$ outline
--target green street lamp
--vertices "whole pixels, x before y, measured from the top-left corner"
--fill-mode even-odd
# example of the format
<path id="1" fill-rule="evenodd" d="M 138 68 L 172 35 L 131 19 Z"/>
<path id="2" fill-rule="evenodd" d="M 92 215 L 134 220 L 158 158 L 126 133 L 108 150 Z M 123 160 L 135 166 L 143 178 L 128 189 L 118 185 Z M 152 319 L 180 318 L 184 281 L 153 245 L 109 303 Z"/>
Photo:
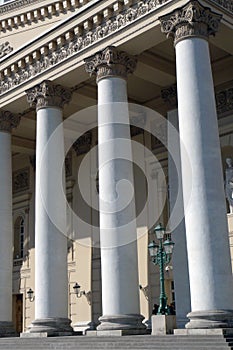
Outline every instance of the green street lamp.
<path id="1" fill-rule="evenodd" d="M 160 277 L 160 302 L 157 314 L 162 315 L 166 315 L 170 314 L 169 307 L 168 309 L 167 302 L 167 298 L 165 293 L 164 274 L 164 265 L 168 264 L 170 262 L 174 246 L 174 242 L 173 242 L 169 239 L 163 241 L 165 233 L 165 230 L 160 223 L 159 225 L 155 227 L 154 232 L 160 244 L 156 244 L 154 240 L 148 245 L 149 253 L 151 260 L 154 265 L 159 265 Z"/>

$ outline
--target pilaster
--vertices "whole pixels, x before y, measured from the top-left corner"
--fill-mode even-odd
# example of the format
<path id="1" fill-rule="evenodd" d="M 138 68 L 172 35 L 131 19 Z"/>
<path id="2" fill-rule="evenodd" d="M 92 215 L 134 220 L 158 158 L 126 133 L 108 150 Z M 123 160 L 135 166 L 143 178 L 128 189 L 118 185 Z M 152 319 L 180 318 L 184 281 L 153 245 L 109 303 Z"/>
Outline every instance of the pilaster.
<path id="1" fill-rule="evenodd" d="M 0 131 L 11 133 L 12 129 L 17 127 L 19 124 L 20 120 L 20 116 L 12 113 L 13 112 L 1 110 L 0 113 Z"/>
<path id="2" fill-rule="evenodd" d="M 13 228 L 12 217 L 12 164 L 11 160 L 12 156 L 11 145 L 11 134 L 12 128 L 16 128 L 19 125 L 20 117 L 8 111 L 1 110 L 0 113 L 0 188 L 0 223 L 1 227 L 0 236 L 0 267 L 1 265 L 0 274 L 0 337 L 4 337 L 15 336 L 16 334 L 13 328 L 12 319 L 12 278 L 13 260 L 12 262 L 13 239 L 12 226 Z"/>

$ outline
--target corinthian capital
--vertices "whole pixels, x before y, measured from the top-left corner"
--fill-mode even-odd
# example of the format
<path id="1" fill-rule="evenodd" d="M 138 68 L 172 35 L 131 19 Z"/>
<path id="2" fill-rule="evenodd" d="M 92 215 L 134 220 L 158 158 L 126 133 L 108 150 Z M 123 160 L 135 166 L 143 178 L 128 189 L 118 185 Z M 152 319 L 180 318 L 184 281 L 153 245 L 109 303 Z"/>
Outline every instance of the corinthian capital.
<path id="1" fill-rule="evenodd" d="M 12 128 L 16 128 L 18 126 L 21 117 L 12 113 L 9 111 L 5 111 L 1 110 L 0 113 L 0 131 L 11 132 L 12 130 Z"/>
<path id="2" fill-rule="evenodd" d="M 37 110 L 41 108 L 50 107 L 56 107 L 63 108 L 64 104 L 68 103 L 70 101 L 72 93 L 70 89 L 68 88 L 63 87 L 62 85 L 54 84 L 50 81 L 46 80 L 41 83 L 26 91 L 28 101 L 31 106 L 36 106 Z"/>
<path id="3" fill-rule="evenodd" d="M 211 11 L 211 9 L 203 6 L 197 1 L 191 1 L 183 7 L 174 11 L 168 15 L 166 15 L 160 18 L 161 26 L 161 30 L 169 36 L 173 36 L 175 45 L 179 41 L 184 39 L 188 37 L 200 37 L 208 39 L 209 35 L 213 35 L 217 32 L 220 20 L 222 16 Z"/>
<path id="4" fill-rule="evenodd" d="M 108 77 L 113 77 L 111 76 L 126 78 L 127 74 L 131 73 L 135 70 L 137 61 L 136 57 L 129 55 L 123 51 L 118 51 L 114 46 L 110 46 L 105 49 L 86 59 L 85 62 L 85 68 L 88 73 L 97 75 L 97 81 L 103 78 Z"/>

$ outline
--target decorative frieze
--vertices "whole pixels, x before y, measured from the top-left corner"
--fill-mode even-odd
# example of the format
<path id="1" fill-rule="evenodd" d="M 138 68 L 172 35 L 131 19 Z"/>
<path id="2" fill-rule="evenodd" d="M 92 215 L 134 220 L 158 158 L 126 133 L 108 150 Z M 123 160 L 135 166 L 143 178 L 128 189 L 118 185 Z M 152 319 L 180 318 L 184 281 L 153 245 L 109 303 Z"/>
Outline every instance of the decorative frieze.
<path id="1" fill-rule="evenodd" d="M 29 190 L 30 178 L 30 173 L 29 168 L 25 168 L 13 172 L 13 192 L 14 194 L 20 192 L 26 191 Z"/>
<path id="2" fill-rule="evenodd" d="M 72 152 L 70 152 L 66 155 L 65 160 L 65 173 L 66 177 L 68 177 L 72 176 Z"/>
<path id="3" fill-rule="evenodd" d="M 18 115 L 14 114 L 9 111 L 5 111 L 1 110 L 0 113 L 0 131 L 11 132 L 12 128 L 16 128 L 18 126 L 21 117 Z"/>
<path id="4" fill-rule="evenodd" d="M 82 135 L 74 142 L 73 147 L 75 151 L 77 156 L 88 152 L 90 150 L 92 141 L 92 133 L 88 131 Z"/>
<path id="5" fill-rule="evenodd" d="M 233 87 L 217 92 L 215 95 L 216 99 L 216 103 L 217 111 L 218 115 L 224 115 L 230 112 L 233 112 Z"/>
<path id="6" fill-rule="evenodd" d="M 233 1 L 231 0 L 212 0 L 212 2 L 220 6 L 226 10 L 230 13 L 233 14 Z"/>
<path id="7" fill-rule="evenodd" d="M 13 49 L 13 47 L 11 47 L 9 42 L 5 42 L 1 44 L 0 45 L 0 59 L 5 56 L 9 54 Z"/>
<path id="8" fill-rule="evenodd" d="M 179 41 L 184 39 L 188 37 L 200 37 L 208 39 L 209 35 L 213 35 L 217 32 L 220 21 L 222 17 L 221 15 L 215 13 L 208 8 L 203 6 L 197 1 L 191 1 L 186 5 L 182 8 L 178 9 L 167 15 L 160 18 L 161 26 L 161 30 L 168 36 L 173 36 L 175 45 Z"/>
<path id="9" fill-rule="evenodd" d="M 164 101 L 168 106 L 168 107 L 173 108 L 177 108 L 177 103 L 178 105 L 177 98 L 177 89 L 176 84 L 174 84 L 161 90 L 161 96 Z"/>
<path id="10" fill-rule="evenodd" d="M 85 67 L 86 71 L 90 74 L 97 74 L 97 81 L 101 80 L 100 79 L 112 76 L 116 76 L 126 78 L 128 74 L 133 72 L 136 67 L 136 63 L 137 61 L 135 57 L 127 54 L 126 52 L 117 50 L 114 46 L 110 46 L 105 49 L 96 53 L 96 54 L 90 57 L 85 60 Z"/>
<path id="11" fill-rule="evenodd" d="M 63 108 L 65 104 L 69 102 L 71 98 L 72 94 L 71 89 L 63 87 L 63 86 L 58 84 L 54 84 L 50 81 L 49 80 L 45 80 L 45 81 L 26 91 L 28 101 L 31 106 L 35 106 L 37 110 L 41 108 L 50 107 L 56 107 Z"/>
<path id="12" fill-rule="evenodd" d="M 9 66 L 0 72 L 0 95 L 33 78 L 38 75 L 75 55 L 90 46 L 95 44 L 103 39 L 112 35 L 142 18 L 155 11 L 166 3 L 173 0 L 143 0 L 132 4 L 126 1 L 124 6 L 114 10 L 113 5 L 104 9 L 88 20 L 88 27 L 85 21 L 80 23 L 62 35 L 54 38 L 44 46 L 40 47 L 24 57 L 21 57 L 19 61 L 15 63 L 14 67 Z M 96 21 L 96 15 L 103 20 Z M 69 37 L 68 41 L 64 38 Z"/>
<path id="13" fill-rule="evenodd" d="M 216 107 L 218 116 L 221 117 L 226 115 L 233 111 L 233 87 L 229 87 L 225 89 L 215 93 Z M 161 96 L 169 108 L 177 108 L 178 103 L 177 98 L 177 89 L 176 84 L 174 84 L 161 90 Z"/>

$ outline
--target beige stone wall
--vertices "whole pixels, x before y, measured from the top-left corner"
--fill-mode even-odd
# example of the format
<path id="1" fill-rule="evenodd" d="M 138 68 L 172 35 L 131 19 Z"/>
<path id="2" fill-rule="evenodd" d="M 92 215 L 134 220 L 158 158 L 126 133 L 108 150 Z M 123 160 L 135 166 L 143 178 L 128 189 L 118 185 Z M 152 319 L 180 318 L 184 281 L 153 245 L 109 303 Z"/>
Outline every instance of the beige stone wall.
<path id="1" fill-rule="evenodd" d="M 92 245 L 99 245 L 98 229 L 94 226 L 92 230 L 87 231 L 80 221 L 73 218 L 70 212 L 68 219 L 68 249 L 69 307 L 69 316 L 72 320 L 72 324 L 77 329 L 85 329 L 87 324 L 94 320 L 96 323 L 101 312 L 100 252 L 98 248 L 93 249 Z M 25 331 L 34 318 L 34 301 L 30 302 L 27 296 L 27 292 L 30 287 L 35 291 L 34 274 L 35 269 L 34 258 L 34 178 L 35 174 L 28 155 L 16 154 L 13 158 L 13 174 L 18 174 L 25 169 L 29 169 L 29 184 L 27 189 L 22 191 L 18 190 L 13 196 L 13 221 L 15 222 L 20 215 L 25 218 L 25 238 L 24 255 L 23 259 L 15 259 L 13 271 L 13 295 L 21 294 L 23 302 L 22 308 L 23 310 L 23 331 Z M 140 311 L 147 321 L 150 317 L 152 308 L 154 303 L 159 303 L 159 272 L 158 267 L 153 265 L 149 260 L 148 253 L 148 243 L 149 241 L 148 228 L 138 221 L 138 252 L 139 284 L 142 287 L 139 292 L 140 298 Z M 85 215 L 89 223 L 98 224 L 98 213 L 91 210 L 90 208 L 83 206 L 77 186 L 77 170 L 85 155 L 77 156 L 73 151 L 72 156 L 72 175 L 67 181 L 67 192 L 70 206 L 82 216 L 81 214 Z M 89 190 L 88 195 L 91 202 L 98 204 L 98 198 L 95 185 L 95 172 L 96 160 L 87 164 L 84 174 L 91 174 L 83 179 L 85 185 Z M 171 282 L 173 279 L 172 270 L 165 272 L 165 287 L 169 304 L 172 300 Z M 75 297 L 73 287 L 76 281 L 81 285 L 81 289 L 91 293 L 91 300 L 86 298 L 84 295 L 80 298 Z M 137 202 L 142 200 L 145 196 L 146 188 L 141 181 L 139 184 L 136 175 L 135 182 L 137 188 L 136 195 Z M 233 214 L 228 214 L 229 235 L 231 254 L 233 260 Z M 144 142 L 143 135 L 137 135 L 135 139 L 139 142 Z M 145 161 L 145 171 L 151 172 L 151 166 L 146 170 L 147 164 Z M 16 317 L 16 310 L 14 306 L 14 320 Z M 154 206 L 159 205 L 156 201 Z"/>

